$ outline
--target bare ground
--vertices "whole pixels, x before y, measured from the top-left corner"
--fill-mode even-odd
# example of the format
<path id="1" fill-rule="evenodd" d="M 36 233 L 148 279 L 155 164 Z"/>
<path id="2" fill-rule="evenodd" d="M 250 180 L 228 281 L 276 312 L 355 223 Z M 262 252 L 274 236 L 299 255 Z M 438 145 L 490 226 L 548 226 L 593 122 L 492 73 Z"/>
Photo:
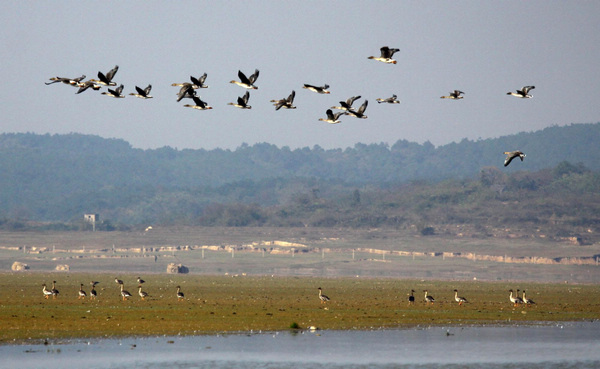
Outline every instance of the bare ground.
<path id="1" fill-rule="evenodd" d="M 600 244 L 582 246 L 566 242 L 549 241 L 533 237 L 509 238 L 482 238 L 447 236 L 422 236 L 404 231 L 380 229 L 358 230 L 353 229 L 305 228 L 155 227 L 149 231 L 119 232 L 0 232 L 0 270 L 9 271 L 15 261 L 26 263 L 32 271 L 54 271 L 59 265 L 66 266 L 70 272 L 98 272 L 165 273 L 168 263 L 184 264 L 191 274 L 206 274 L 304 276 L 332 277 L 351 276 L 449 280 L 515 280 L 547 282 L 596 283 L 600 281 L 600 269 L 598 265 Z M 543 263 L 549 259 L 560 259 L 561 263 Z M 578 263 L 579 258 L 587 258 L 587 263 Z M 537 263 L 528 262 L 533 257 Z"/>

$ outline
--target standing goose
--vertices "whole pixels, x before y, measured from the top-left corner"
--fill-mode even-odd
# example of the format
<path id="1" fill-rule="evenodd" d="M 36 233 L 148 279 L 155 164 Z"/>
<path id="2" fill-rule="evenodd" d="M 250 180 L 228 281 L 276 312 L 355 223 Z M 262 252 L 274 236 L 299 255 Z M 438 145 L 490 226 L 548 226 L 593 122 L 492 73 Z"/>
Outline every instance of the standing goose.
<path id="1" fill-rule="evenodd" d="M 203 75 L 198 78 L 193 77 L 195 76 L 190 76 L 190 79 L 192 83 L 197 87 L 194 88 L 206 88 L 210 87 L 204 84 L 207 77 L 207 73 L 204 73 Z"/>
<path id="2" fill-rule="evenodd" d="M 140 295 L 141 299 L 141 300 L 145 300 L 145 299 L 148 295 L 149 294 L 143 291 L 142 292 L 142 287 L 140 284 L 138 287 L 138 294 Z"/>
<path id="3" fill-rule="evenodd" d="M 428 290 L 424 290 L 425 294 L 424 299 L 426 302 L 427 305 L 429 303 L 434 304 L 435 300 L 433 297 L 433 296 L 428 295 Z"/>
<path id="4" fill-rule="evenodd" d="M 463 99 L 463 96 L 460 95 L 465 93 L 459 90 L 454 90 L 447 96 L 442 96 L 439 98 L 446 99 L 452 99 L 454 100 Z"/>
<path id="5" fill-rule="evenodd" d="M 119 279 L 116 277 L 115 279 L 115 283 L 117 283 L 119 285 L 123 285 L 123 281 Z"/>
<path id="6" fill-rule="evenodd" d="M 239 69 L 238 74 L 240 81 L 238 81 L 233 80 L 229 82 L 247 89 L 259 89 L 254 84 L 259 75 L 259 71 L 257 68 L 254 73 L 248 77 L 246 77 L 244 73 L 240 71 Z"/>
<path id="7" fill-rule="evenodd" d="M 95 284 L 92 283 L 90 294 L 90 300 L 95 299 L 97 297 L 97 293 L 95 289 Z"/>
<path id="8" fill-rule="evenodd" d="M 324 86 L 316 86 L 308 84 L 304 84 L 303 87 L 305 89 L 321 94 L 330 94 L 330 91 L 326 90 L 329 88 L 329 85 L 325 84 Z"/>
<path id="9" fill-rule="evenodd" d="M 113 90 L 109 88 L 107 92 L 105 91 L 100 94 L 106 95 L 110 97 L 117 98 L 123 98 L 125 97 L 122 93 L 124 87 L 122 83 L 121 85 L 114 90 Z"/>
<path id="10" fill-rule="evenodd" d="M 327 296 L 322 294 L 322 290 L 321 287 L 318 288 L 319 292 L 319 298 L 322 304 L 326 303 L 326 302 L 330 301 L 330 298 Z"/>
<path id="11" fill-rule="evenodd" d="M 400 49 L 394 48 L 390 48 L 387 46 L 385 46 L 380 48 L 381 53 L 379 57 L 371 56 L 367 58 L 370 59 L 378 61 L 389 64 L 396 64 L 397 62 L 396 60 L 392 59 L 394 53 L 395 53 L 401 50 Z"/>
<path id="12" fill-rule="evenodd" d="M 52 286 L 51 293 L 52 291 L 53 298 L 55 298 L 59 295 L 59 291 L 57 290 L 55 286 L 57 282 L 55 281 L 53 281 Z"/>
<path id="13" fill-rule="evenodd" d="M 518 295 L 518 291 L 516 295 L 517 296 L 513 296 L 514 291 L 511 289 L 508 291 L 510 292 L 509 299 L 514 306 L 516 307 L 518 304 L 522 304 L 523 302 L 523 301 Z"/>
<path id="14" fill-rule="evenodd" d="M 84 283 L 80 284 L 80 290 L 78 292 L 78 299 L 85 299 L 85 298 L 87 295 L 85 291 L 83 289 L 83 284 Z"/>
<path id="15" fill-rule="evenodd" d="M 249 95 L 249 91 L 245 91 L 247 92 L 243 95 L 245 96 L 239 97 L 237 99 L 237 103 L 233 103 L 231 102 L 227 104 L 232 106 L 237 107 L 241 109 L 249 109 L 253 108 L 249 105 L 248 106 Z"/>
<path id="16" fill-rule="evenodd" d="M 141 277 L 137 277 L 137 282 L 138 284 L 142 284 L 145 283 L 145 280 L 141 279 Z"/>
<path id="17" fill-rule="evenodd" d="M 523 292 L 522 299 L 524 303 L 528 305 L 535 304 L 535 302 L 533 300 L 526 297 L 526 292 L 524 289 Z"/>
<path id="18" fill-rule="evenodd" d="M 107 86 L 116 86 L 116 83 L 112 81 L 112 80 L 117 72 L 119 67 L 118 68 L 118 64 L 105 75 L 100 71 L 98 73 L 98 80 L 93 80 L 93 81 L 98 83 L 99 84 Z"/>
<path id="19" fill-rule="evenodd" d="M 184 294 L 185 293 L 181 292 L 181 288 L 180 286 L 176 286 L 177 290 L 176 294 L 178 301 L 182 301 L 184 298 Z"/>
<path id="20" fill-rule="evenodd" d="M 505 158 L 504 165 L 505 167 L 509 165 L 512 160 L 517 157 L 519 157 L 523 162 L 523 160 L 526 155 L 522 152 L 518 150 L 516 151 L 508 152 L 504 152 L 505 155 L 507 155 L 506 160 Z"/>
<path id="21" fill-rule="evenodd" d="M 349 98 L 345 101 L 340 101 L 340 106 L 332 106 L 331 109 L 335 109 L 339 110 L 348 111 L 352 109 L 352 105 L 357 99 L 361 98 L 360 94 L 359 96 L 354 96 Z"/>
<path id="22" fill-rule="evenodd" d="M 62 82 L 62 83 L 71 85 L 72 86 L 78 86 L 78 85 L 82 80 L 86 78 L 86 77 L 87 76 L 83 75 L 82 76 L 74 78 L 57 77 L 53 77 L 48 80 L 53 81 L 51 82 L 45 82 L 46 85 L 50 85 L 56 83 Z"/>
<path id="23" fill-rule="evenodd" d="M 124 290 L 124 284 L 120 284 L 121 292 L 120 292 L 124 302 L 128 298 L 132 296 L 128 291 Z"/>
<path id="24" fill-rule="evenodd" d="M 515 96 L 521 98 L 532 98 L 533 96 L 529 94 L 529 91 L 535 88 L 535 86 L 525 86 L 520 90 L 516 90 L 516 94 L 515 92 L 507 92 L 507 95 L 510 95 Z"/>
<path id="25" fill-rule="evenodd" d="M 46 284 L 43 284 L 43 294 L 45 299 L 46 299 L 50 298 L 48 297 L 54 294 L 53 293 L 51 290 L 48 290 Z"/>
<path id="26" fill-rule="evenodd" d="M 319 122 L 320 121 L 326 122 L 332 124 L 336 124 L 342 122 L 338 119 L 342 114 L 343 116 L 344 112 L 338 112 L 334 114 L 331 109 L 328 109 L 326 112 L 327 118 L 319 118 Z"/>
<path id="27" fill-rule="evenodd" d="M 386 98 L 378 98 L 375 100 L 379 103 L 386 103 L 395 104 L 399 104 L 400 102 L 401 101 L 397 100 L 397 95 L 393 94 L 392 97 Z"/>
<path id="28" fill-rule="evenodd" d="M 206 103 L 199 98 L 200 97 L 194 96 L 192 98 L 195 103 L 195 105 L 187 104 L 183 105 L 184 107 L 188 107 L 199 110 L 208 110 L 213 108 Z"/>
<path id="29" fill-rule="evenodd" d="M 351 109 L 346 112 L 345 114 L 348 115 L 361 119 L 367 119 L 367 116 L 363 114 L 366 109 L 368 104 L 368 100 L 364 100 L 366 101 L 356 110 Z"/>
<path id="30" fill-rule="evenodd" d="M 464 303 L 468 303 L 467 299 L 463 297 L 458 296 L 458 292 L 455 288 L 454 293 L 455 291 L 455 301 L 459 303 L 459 305 L 462 305 Z"/>
<path id="31" fill-rule="evenodd" d="M 150 84 L 144 89 L 139 88 L 141 87 L 135 86 L 137 93 L 130 93 L 129 95 L 137 97 L 143 99 L 147 99 L 152 98 L 154 97 L 150 95 L 150 92 L 152 88 L 152 87 Z"/>
<path id="32" fill-rule="evenodd" d="M 413 306 L 415 301 L 414 292 L 416 291 L 412 290 L 411 290 L 409 295 L 408 293 L 408 304 L 410 305 L 412 304 Z"/>
<path id="33" fill-rule="evenodd" d="M 296 91 L 292 90 L 291 94 L 286 98 L 279 100 L 272 100 L 270 101 L 274 103 L 275 109 L 278 110 L 283 107 L 283 108 L 290 109 L 296 109 L 296 106 L 292 105 L 295 97 L 295 92 Z"/>

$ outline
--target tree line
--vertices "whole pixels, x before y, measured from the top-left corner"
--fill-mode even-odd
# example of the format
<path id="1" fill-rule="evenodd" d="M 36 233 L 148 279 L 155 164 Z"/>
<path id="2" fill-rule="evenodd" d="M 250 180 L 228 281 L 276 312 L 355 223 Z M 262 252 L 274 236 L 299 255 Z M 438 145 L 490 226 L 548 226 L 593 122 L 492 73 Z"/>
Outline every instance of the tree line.
<path id="1" fill-rule="evenodd" d="M 595 221 L 593 210 L 600 166 L 600 124 L 576 124 L 498 138 L 474 141 L 466 140 L 437 147 L 428 142 L 421 144 L 400 140 L 393 144 L 357 144 L 352 148 L 326 150 L 320 147 L 292 149 L 268 144 L 242 145 L 234 150 L 178 150 L 168 147 L 149 150 L 136 149 L 123 140 L 76 134 L 58 135 L 0 134 L 0 227 L 18 228 L 30 221 L 50 223 L 55 227 L 82 227 L 80 223 L 84 213 L 99 213 L 106 223 L 98 226 L 107 230 L 143 224 L 173 224 L 251 226 L 385 226 L 400 227 L 416 223 L 457 222 L 479 216 L 474 206 L 492 206 L 485 203 L 528 193 L 519 203 L 526 203 L 532 198 L 550 208 L 558 192 L 563 197 L 562 206 L 572 210 L 569 201 L 582 206 L 581 213 L 569 215 L 586 224 Z M 517 161 L 504 168 L 502 152 L 519 148 L 527 154 L 524 162 Z M 562 217 L 566 210 L 554 209 L 550 216 Z M 541 215 L 526 217 L 517 212 L 517 218 L 538 219 Z M 521 210 L 528 214 L 532 209 L 528 207 Z M 481 213 L 481 217 L 499 218 Z M 570 196 L 576 189 L 579 196 Z"/>

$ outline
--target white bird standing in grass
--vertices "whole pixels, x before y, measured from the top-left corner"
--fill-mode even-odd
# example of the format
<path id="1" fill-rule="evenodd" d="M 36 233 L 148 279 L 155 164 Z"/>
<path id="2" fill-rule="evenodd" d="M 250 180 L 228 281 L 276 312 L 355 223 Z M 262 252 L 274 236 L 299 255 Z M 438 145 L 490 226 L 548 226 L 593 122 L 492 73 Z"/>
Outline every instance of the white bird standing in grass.
<path id="1" fill-rule="evenodd" d="M 459 305 L 461 305 L 468 302 L 466 298 L 458 296 L 458 292 L 455 288 L 454 293 L 455 291 L 455 301 L 459 303 Z"/>
<path id="2" fill-rule="evenodd" d="M 123 301 L 127 300 L 127 298 L 132 296 L 128 291 L 124 290 L 124 284 L 121 284 L 121 295 L 123 299 Z"/>
<path id="3" fill-rule="evenodd" d="M 85 298 L 87 295 L 85 291 L 83 289 L 83 283 L 81 283 L 80 286 L 80 290 L 78 292 L 78 299 L 85 299 Z"/>
<path id="4" fill-rule="evenodd" d="M 181 292 L 181 287 L 179 286 L 175 287 L 177 288 L 177 292 L 176 293 L 178 301 L 182 301 L 184 298 L 184 294 L 185 293 Z"/>
<path id="5" fill-rule="evenodd" d="M 49 298 L 49 296 L 53 295 L 52 291 L 47 289 L 47 288 L 46 284 L 41 285 L 43 286 L 43 290 L 44 298 L 47 299 Z"/>
<path id="6" fill-rule="evenodd" d="M 428 295 L 428 290 L 424 290 L 425 294 L 425 296 L 424 298 L 426 302 L 426 304 L 431 303 L 432 305 L 435 301 L 435 298 L 434 300 L 433 296 Z"/>
<path id="7" fill-rule="evenodd" d="M 330 298 L 322 293 L 322 291 L 321 287 L 318 288 L 319 292 L 319 298 L 322 304 L 327 302 L 330 301 Z"/>
<path id="8" fill-rule="evenodd" d="M 143 291 L 142 292 L 142 287 L 140 284 L 138 287 L 138 294 L 140 295 L 141 299 L 141 300 L 145 300 L 146 297 L 148 297 L 148 293 L 147 293 Z"/>
<path id="9" fill-rule="evenodd" d="M 533 300 L 526 297 L 526 292 L 527 291 L 523 290 L 523 295 L 522 299 L 524 303 L 528 305 L 535 304 L 535 302 Z"/>

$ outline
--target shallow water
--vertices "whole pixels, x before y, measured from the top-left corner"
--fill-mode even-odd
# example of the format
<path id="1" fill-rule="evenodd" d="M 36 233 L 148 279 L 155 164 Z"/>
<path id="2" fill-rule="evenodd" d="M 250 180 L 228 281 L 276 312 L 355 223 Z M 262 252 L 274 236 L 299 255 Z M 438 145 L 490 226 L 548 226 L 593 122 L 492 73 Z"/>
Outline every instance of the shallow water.
<path id="1" fill-rule="evenodd" d="M 133 368 L 327 368 L 542 368 L 600 368 L 600 322 L 523 326 L 480 326 L 364 331 L 350 331 L 282 332 L 183 337 L 159 337 L 74 341 L 64 344 L 0 346 L 0 367 L 5 368 Z"/>

